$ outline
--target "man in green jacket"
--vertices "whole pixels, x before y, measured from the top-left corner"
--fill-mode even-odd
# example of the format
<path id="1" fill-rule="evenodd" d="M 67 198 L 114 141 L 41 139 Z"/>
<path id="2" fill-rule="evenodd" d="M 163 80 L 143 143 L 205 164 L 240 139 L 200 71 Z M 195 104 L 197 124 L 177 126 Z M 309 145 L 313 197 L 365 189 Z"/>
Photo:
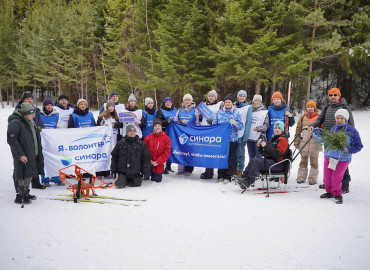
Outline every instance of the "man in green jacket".
<path id="1" fill-rule="evenodd" d="M 40 134 L 33 121 L 36 110 L 30 103 L 21 103 L 21 109 L 16 111 L 9 117 L 9 121 L 7 135 L 7 141 L 10 146 L 14 162 L 14 177 L 18 183 L 17 192 L 15 203 L 23 203 L 28 204 L 37 197 L 29 194 L 29 186 L 32 178 L 40 174 L 44 174 L 43 167 L 43 158 Z"/>

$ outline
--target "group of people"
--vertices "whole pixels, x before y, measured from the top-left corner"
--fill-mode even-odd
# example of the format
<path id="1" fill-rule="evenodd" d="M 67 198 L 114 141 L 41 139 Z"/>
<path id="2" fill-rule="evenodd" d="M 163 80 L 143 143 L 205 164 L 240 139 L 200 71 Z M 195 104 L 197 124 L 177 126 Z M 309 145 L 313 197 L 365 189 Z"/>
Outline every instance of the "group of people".
<path id="1" fill-rule="evenodd" d="M 279 91 L 273 93 L 270 107 L 264 107 L 261 95 L 254 95 L 250 105 L 247 101 L 247 93 L 243 90 L 238 91 L 235 99 L 230 93 L 220 102 L 216 90 L 210 90 L 205 103 L 213 115 L 207 118 L 196 110 L 192 94 L 184 94 L 180 108 L 175 108 L 171 97 L 164 98 L 159 110 L 155 109 L 153 98 L 146 97 L 144 109 L 139 109 L 135 95 L 131 93 L 126 104 L 120 104 L 118 92 L 111 91 L 108 101 L 101 107 L 97 121 L 89 110 L 86 99 L 79 99 L 75 107 L 69 104 L 69 98 L 65 95 L 59 96 L 55 105 L 50 97 L 44 98 L 42 110 L 33 106 L 33 95 L 28 92 L 23 95 L 14 112 L 8 119 L 9 124 L 7 136 L 14 160 L 14 183 L 17 193 L 15 203 L 29 203 L 37 197 L 29 194 L 29 186 L 32 182 L 32 188 L 44 188 L 50 186 L 50 179 L 44 176 L 40 131 L 44 128 L 81 128 L 99 125 L 113 126 L 113 149 L 111 155 L 111 174 L 118 189 L 127 186 L 141 186 L 143 178 L 157 182 L 161 182 L 163 174 L 174 172 L 168 159 L 171 151 L 171 142 L 168 136 L 170 124 L 174 122 L 183 125 L 199 125 L 203 126 L 230 123 L 229 159 L 227 169 L 217 169 L 217 181 L 227 184 L 235 174 L 242 189 L 246 189 L 252 184 L 260 171 L 286 158 L 289 146 L 289 129 L 295 122 L 291 109 L 288 109 L 283 97 Z M 302 150 L 297 182 L 304 183 L 308 175 L 309 184 L 316 184 L 318 176 L 318 157 L 322 144 L 312 141 L 305 144 L 314 128 L 322 126 L 335 132 L 344 129 L 350 138 L 344 156 L 326 148 L 325 153 L 324 182 L 327 193 L 339 200 L 343 191 L 348 192 L 349 177 L 348 164 L 351 159 L 350 155 L 360 150 L 362 146 L 358 132 L 354 129 L 352 112 L 340 95 L 339 89 L 333 88 L 329 93 L 330 102 L 319 115 L 314 101 L 307 102 L 305 113 L 299 120 L 296 133 L 302 135 L 295 138 L 294 145 Z M 184 164 L 178 164 L 177 175 L 190 176 L 195 168 Z M 340 164 L 334 172 L 326 170 L 328 159 L 338 158 Z M 213 168 L 205 168 L 205 172 L 200 174 L 200 179 L 212 179 L 215 173 Z M 129 112 L 134 116 L 134 120 L 119 119 L 119 114 Z M 64 185 L 56 175 L 51 180 L 58 185 Z M 249 162 L 245 167 L 245 146 L 248 150 Z M 340 189 L 338 180 L 343 170 L 344 177 Z M 284 170 L 284 164 L 273 167 L 275 171 Z M 310 159 L 311 169 L 308 174 L 308 159 Z M 42 175 L 40 184 L 38 175 Z M 347 162 L 346 166 L 340 162 Z M 345 119 L 345 123 L 340 122 Z"/>

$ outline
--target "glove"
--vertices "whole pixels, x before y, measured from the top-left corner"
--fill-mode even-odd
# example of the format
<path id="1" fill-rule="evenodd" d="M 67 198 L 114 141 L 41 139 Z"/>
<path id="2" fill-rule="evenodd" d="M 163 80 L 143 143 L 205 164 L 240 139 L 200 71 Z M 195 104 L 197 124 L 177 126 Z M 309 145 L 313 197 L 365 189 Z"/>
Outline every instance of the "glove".
<path id="1" fill-rule="evenodd" d="M 213 119 L 212 118 L 208 118 L 210 119 L 206 120 L 207 123 L 211 125 L 212 125 L 213 121 Z"/>
<path id="2" fill-rule="evenodd" d="M 237 124 L 237 122 L 233 119 L 229 121 L 231 125 L 232 125 L 236 126 Z"/>
<path id="3" fill-rule="evenodd" d="M 173 121 L 173 119 L 169 118 L 167 120 L 168 125 L 169 123 L 170 125 Z"/>
<path id="4" fill-rule="evenodd" d="M 348 147 L 345 146 L 341 148 L 340 151 L 342 151 L 344 153 L 348 153 L 349 151 Z"/>
<path id="5" fill-rule="evenodd" d="M 188 120 L 183 120 L 181 121 L 183 125 L 187 125 L 188 124 Z"/>

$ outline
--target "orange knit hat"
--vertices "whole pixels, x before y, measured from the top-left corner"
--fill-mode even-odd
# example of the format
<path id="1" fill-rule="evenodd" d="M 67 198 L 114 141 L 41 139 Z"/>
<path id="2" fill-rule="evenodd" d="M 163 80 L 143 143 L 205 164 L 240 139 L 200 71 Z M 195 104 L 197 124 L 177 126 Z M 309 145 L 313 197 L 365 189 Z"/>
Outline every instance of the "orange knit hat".
<path id="1" fill-rule="evenodd" d="M 311 105 L 312 106 L 316 109 L 314 110 L 317 110 L 316 104 L 317 103 L 312 100 L 311 99 L 308 103 L 307 101 L 306 108 Z"/>
<path id="2" fill-rule="evenodd" d="M 284 100 L 282 95 L 280 91 L 275 91 L 277 92 L 274 92 L 271 98 L 272 101 L 274 98 L 279 98 L 282 102 Z"/>
<path id="3" fill-rule="evenodd" d="M 339 89 L 337 88 L 334 88 L 330 89 L 330 90 L 328 94 L 328 96 L 331 94 L 339 94 L 337 95 L 341 96 L 341 93 Z"/>

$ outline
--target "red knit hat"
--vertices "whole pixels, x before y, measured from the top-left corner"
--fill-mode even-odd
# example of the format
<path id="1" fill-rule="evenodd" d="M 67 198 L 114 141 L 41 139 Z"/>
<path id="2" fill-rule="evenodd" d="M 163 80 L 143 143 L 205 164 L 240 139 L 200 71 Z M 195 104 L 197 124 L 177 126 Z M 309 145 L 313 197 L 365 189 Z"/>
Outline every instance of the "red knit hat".
<path id="1" fill-rule="evenodd" d="M 316 103 L 312 100 L 311 99 L 308 103 L 307 101 L 306 108 L 309 106 L 313 106 L 315 109 L 316 110 L 317 110 Z"/>
<path id="2" fill-rule="evenodd" d="M 341 96 L 341 93 L 339 89 L 337 88 L 334 88 L 330 89 L 330 90 L 328 94 L 328 96 L 331 94 L 339 94 L 337 95 Z"/>
<path id="3" fill-rule="evenodd" d="M 274 92 L 271 98 L 272 101 L 274 98 L 279 98 L 282 102 L 284 100 L 282 95 L 280 91 L 275 91 L 277 92 Z"/>

